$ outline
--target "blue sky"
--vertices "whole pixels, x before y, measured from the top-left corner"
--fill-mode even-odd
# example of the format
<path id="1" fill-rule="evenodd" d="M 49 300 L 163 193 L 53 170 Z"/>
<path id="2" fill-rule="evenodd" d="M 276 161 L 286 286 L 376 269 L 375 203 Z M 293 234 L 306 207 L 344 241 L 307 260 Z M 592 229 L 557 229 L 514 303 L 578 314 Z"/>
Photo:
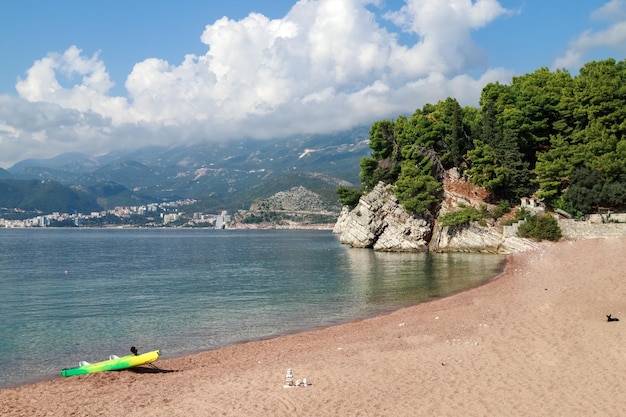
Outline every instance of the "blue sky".
<path id="1" fill-rule="evenodd" d="M 226 2 L 187 0 L 183 2 L 134 0 L 130 1 L 23 0 L 3 3 L 0 8 L 0 168 L 27 158 L 46 158 L 70 151 L 96 155 L 115 149 L 129 149 L 149 145 L 177 146 L 195 142 L 250 137 L 270 139 L 295 134 L 325 133 L 411 113 L 417 108 L 449 96 L 457 98 L 463 105 L 477 105 L 481 90 L 488 82 L 510 82 L 512 76 L 531 72 L 541 67 L 566 68 L 574 74 L 587 61 L 612 57 L 621 61 L 626 53 L 626 0 L 300 0 L 233 0 Z"/>

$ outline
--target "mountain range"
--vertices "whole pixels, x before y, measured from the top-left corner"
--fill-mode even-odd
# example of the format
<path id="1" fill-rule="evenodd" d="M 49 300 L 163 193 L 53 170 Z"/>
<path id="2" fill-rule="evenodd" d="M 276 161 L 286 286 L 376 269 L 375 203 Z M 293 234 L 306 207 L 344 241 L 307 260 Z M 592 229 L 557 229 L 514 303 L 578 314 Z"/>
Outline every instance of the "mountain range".
<path id="1" fill-rule="evenodd" d="M 116 151 L 100 156 L 91 156 L 80 153 L 65 153 L 49 159 L 28 159 L 17 163 L 7 170 L 0 170 L 0 183 L 17 184 L 21 187 L 30 184 L 32 193 L 42 192 L 37 182 L 21 182 L 25 180 L 39 180 L 41 184 L 52 182 L 71 188 L 75 192 L 90 198 L 104 209 L 120 206 L 189 199 L 198 200 L 194 209 L 207 212 L 226 210 L 247 209 L 253 202 L 293 187 L 302 186 L 318 194 L 331 205 L 338 205 L 335 191 L 338 186 L 359 184 L 360 160 L 371 153 L 368 143 L 369 127 L 362 127 L 343 132 L 324 135 L 295 136 L 283 139 L 267 140 L 244 139 L 173 147 L 148 147 L 130 152 Z M 3 206 L 50 211 L 51 207 L 19 207 L 19 201 L 12 202 L 10 188 L 0 188 Z M 22 188 L 19 194 L 22 199 L 30 192 Z M 67 204 L 59 203 L 59 209 L 67 208 Z"/>

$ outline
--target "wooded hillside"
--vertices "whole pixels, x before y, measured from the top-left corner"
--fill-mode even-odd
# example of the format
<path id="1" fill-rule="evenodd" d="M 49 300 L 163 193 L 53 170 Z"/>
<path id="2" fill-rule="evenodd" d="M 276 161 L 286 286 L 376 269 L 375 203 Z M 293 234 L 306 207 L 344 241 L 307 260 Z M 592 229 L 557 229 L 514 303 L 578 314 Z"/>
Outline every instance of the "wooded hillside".
<path id="1" fill-rule="evenodd" d="M 85 213 L 102 210 L 102 208 L 96 201 L 95 196 L 86 193 L 70 187 L 65 186 L 53 181 L 1 179 L 0 182 L 0 209 L 5 208 L 15 208 L 28 211 L 38 211 L 48 214 L 56 211 L 66 213 L 72 213 L 76 212 Z"/>
<path id="2" fill-rule="evenodd" d="M 415 212 L 434 211 L 442 196 L 441 180 L 444 170 L 456 166 L 472 183 L 486 187 L 493 194 L 494 200 L 506 200 L 516 205 L 521 197 L 535 195 L 548 205 L 578 215 L 595 211 L 601 208 L 623 208 L 626 204 L 626 61 L 616 62 L 613 58 L 603 61 L 587 63 L 575 77 L 565 70 L 550 71 L 547 67 L 513 79 L 510 85 L 489 84 L 482 91 L 479 108 L 461 107 L 454 98 L 423 106 L 410 117 L 401 116 L 394 120 L 375 121 L 370 130 L 371 157 L 361 159 L 361 179 L 363 191 L 370 190 L 379 180 L 395 185 L 395 193 L 406 208 Z"/>

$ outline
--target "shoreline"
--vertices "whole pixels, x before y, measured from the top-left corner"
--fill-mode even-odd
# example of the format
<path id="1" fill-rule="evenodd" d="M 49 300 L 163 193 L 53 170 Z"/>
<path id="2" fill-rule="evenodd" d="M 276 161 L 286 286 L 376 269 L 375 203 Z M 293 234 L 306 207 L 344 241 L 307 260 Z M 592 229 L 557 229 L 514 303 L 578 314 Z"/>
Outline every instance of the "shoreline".
<path id="1" fill-rule="evenodd" d="M 504 272 L 507 263 L 505 255 L 484 254 L 487 256 L 503 256 L 500 266 L 494 273 L 476 287 L 472 287 L 418 301 L 394 307 L 389 306 L 384 308 L 380 308 L 375 312 L 371 311 L 362 315 L 337 319 L 333 322 L 318 324 L 311 324 L 307 326 L 272 335 L 268 335 L 245 339 L 227 343 L 210 348 L 192 350 L 182 353 L 176 353 L 170 356 L 166 352 L 161 349 L 162 355 L 159 359 L 159 364 L 166 360 L 177 360 L 196 355 L 212 351 L 217 351 L 238 345 L 265 341 L 294 335 L 302 333 L 308 333 L 326 329 L 332 327 L 346 325 L 353 323 L 372 319 L 394 313 L 399 310 L 433 302 L 462 293 L 487 284 L 499 278 Z M 7 389 L 13 389 L 61 379 L 60 374 L 61 367 L 59 370 L 49 374 L 43 374 L 39 376 L 30 378 L 26 378 L 21 382 L 0 384 L 0 391 Z M 160 346 L 152 346 L 157 350 Z M 355 249 L 358 250 L 370 250 L 368 249 Z"/>
<path id="2" fill-rule="evenodd" d="M 371 318 L 263 340 L 252 341 L 182 357 L 157 361 L 157 367 L 175 372 L 114 372 L 52 380 L 0 390 L 0 414 L 9 416 L 68 415 L 136 416 L 265 415 L 285 416 L 294 414 L 375 416 L 438 415 L 620 415 L 626 405 L 622 393 L 626 388 L 626 359 L 620 350 L 626 340 L 623 322 L 606 323 L 607 313 L 619 318 L 626 310 L 626 258 L 626 237 L 543 244 L 533 251 L 509 255 L 501 275 L 478 287 Z M 294 380 L 306 378 L 310 385 L 305 388 L 284 388 L 286 369 L 293 368 Z"/>

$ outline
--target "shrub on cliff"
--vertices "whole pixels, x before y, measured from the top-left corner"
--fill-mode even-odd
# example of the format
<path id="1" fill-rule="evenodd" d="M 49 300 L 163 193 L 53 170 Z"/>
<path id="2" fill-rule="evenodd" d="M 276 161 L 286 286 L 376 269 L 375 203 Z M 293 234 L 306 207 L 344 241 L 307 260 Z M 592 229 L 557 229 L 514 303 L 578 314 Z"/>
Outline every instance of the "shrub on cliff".
<path id="1" fill-rule="evenodd" d="M 345 186 L 340 186 L 336 189 L 336 193 L 339 198 L 339 200 L 342 205 L 347 206 L 351 209 L 355 208 L 358 203 L 360 198 L 362 195 L 361 191 L 353 188 L 349 188 Z"/>
<path id="2" fill-rule="evenodd" d="M 454 226 L 459 225 L 468 224 L 473 221 L 476 221 L 483 218 L 483 214 L 474 207 L 470 206 L 460 210 L 452 211 L 445 214 L 438 218 L 439 223 L 444 227 L 449 226 Z"/>
<path id="3" fill-rule="evenodd" d="M 557 241 L 562 237 L 560 228 L 556 219 L 555 219 L 548 213 L 538 216 L 527 216 L 525 223 L 521 224 L 518 230 L 518 236 L 525 238 L 531 238 L 540 241 L 544 240 Z"/>

